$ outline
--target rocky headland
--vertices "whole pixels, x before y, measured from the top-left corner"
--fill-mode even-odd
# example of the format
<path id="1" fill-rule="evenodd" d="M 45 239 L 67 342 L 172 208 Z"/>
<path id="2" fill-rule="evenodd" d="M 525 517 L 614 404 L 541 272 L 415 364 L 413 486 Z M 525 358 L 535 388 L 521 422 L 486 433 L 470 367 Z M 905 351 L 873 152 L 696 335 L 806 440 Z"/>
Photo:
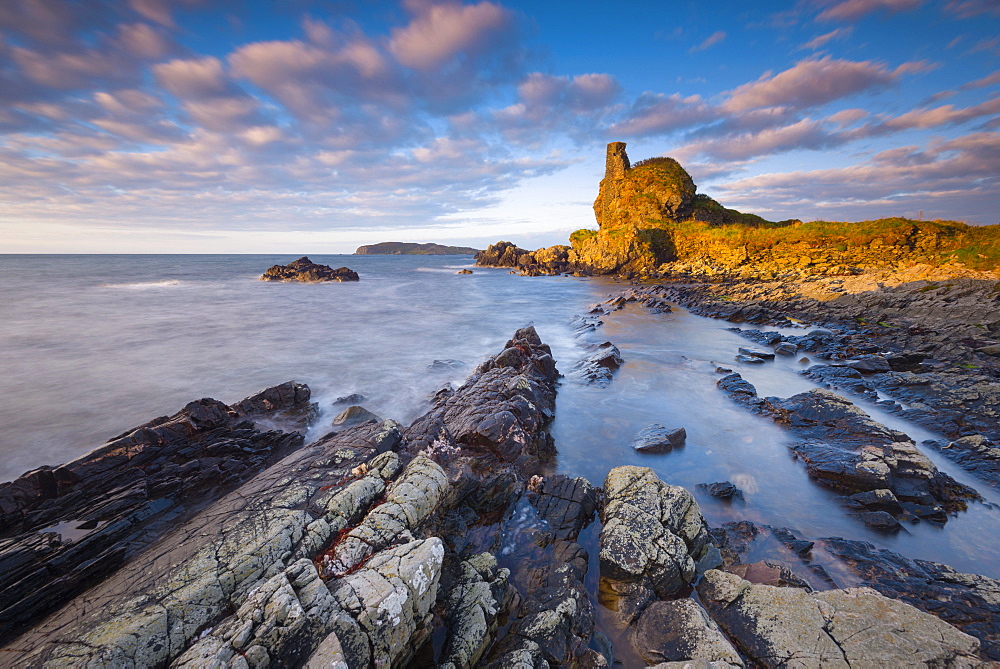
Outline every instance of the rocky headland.
<path id="1" fill-rule="evenodd" d="M 260 281 L 301 282 L 328 282 L 333 281 L 342 282 L 359 281 L 359 275 L 354 271 L 346 267 L 334 269 L 327 265 L 323 265 L 312 262 L 308 257 L 304 256 L 286 265 L 275 265 L 268 269 L 260 277 Z"/>
<path id="2" fill-rule="evenodd" d="M 441 245 L 434 243 L 381 242 L 376 244 L 359 246 L 354 255 L 474 255 L 480 250 L 470 247 Z"/>

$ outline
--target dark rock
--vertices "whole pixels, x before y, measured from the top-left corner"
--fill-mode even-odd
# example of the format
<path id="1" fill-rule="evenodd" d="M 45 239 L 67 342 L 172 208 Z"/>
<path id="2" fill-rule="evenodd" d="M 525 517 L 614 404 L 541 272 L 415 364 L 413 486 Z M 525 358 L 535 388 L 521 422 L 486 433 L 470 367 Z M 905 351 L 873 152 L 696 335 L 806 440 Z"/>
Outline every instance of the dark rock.
<path id="1" fill-rule="evenodd" d="M 845 362 L 844 364 L 865 374 L 878 373 L 892 371 L 889 363 L 883 356 L 875 355 L 859 356 Z"/>
<path id="2" fill-rule="evenodd" d="M 714 497 L 731 501 L 735 499 L 744 500 L 744 493 L 739 488 L 729 481 L 724 482 L 706 483 L 698 484 L 698 488 L 706 491 L 706 493 Z"/>
<path id="3" fill-rule="evenodd" d="M 491 245 L 486 249 L 475 254 L 476 265 L 486 267 L 519 267 L 519 259 L 530 253 L 509 242 L 501 241 Z"/>
<path id="4" fill-rule="evenodd" d="M 559 539 L 576 540 L 581 530 L 592 522 L 600 497 L 600 491 L 582 477 L 572 478 L 561 475 L 546 476 L 537 486 L 537 491 L 529 492 L 528 499 L 536 508 L 540 517 L 547 522 L 555 538 Z"/>
<path id="5" fill-rule="evenodd" d="M 339 397 L 333 401 L 333 406 L 346 405 L 358 405 L 367 400 L 366 397 L 358 393 L 353 393 L 348 395 Z"/>
<path id="6" fill-rule="evenodd" d="M 327 265 L 314 264 L 308 257 L 304 256 L 284 266 L 280 265 L 271 266 L 259 279 L 263 281 L 300 282 L 327 282 L 331 281 L 342 282 L 359 281 L 359 275 L 354 271 L 346 267 L 334 269 Z"/>
<path id="7" fill-rule="evenodd" d="M 455 274 L 462 275 L 469 275 L 473 274 L 473 271 L 469 269 L 465 268 L 460 270 Z"/>
<path id="8" fill-rule="evenodd" d="M 868 526 L 874 529 L 886 532 L 895 532 L 901 529 L 900 523 L 890 514 L 885 511 L 868 511 L 857 514 L 860 519 Z"/>
<path id="9" fill-rule="evenodd" d="M 740 354 L 765 360 L 773 360 L 775 357 L 775 353 L 767 352 L 755 349 L 740 347 L 738 350 Z"/>
<path id="10" fill-rule="evenodd" d="M 747 564 L 742 563 L 729 566 L 724 570 L 739 576 L 750 583 L 781 587 L 802 588 L 808 590 L 812 590 L 808 583 L 785 566 L 768 561 L 760 561 Z"/>
<path id="11" fill-rule="evenodd" d="M 342 429 L 370 422 L 381 422 L 383 419 L 359 405 L 353 405 L 345 409 L 333 419 L 333 427 Z"/>
<path id="12" fill-rule="evenodd" d="M 797 345 L 791 342 L 781 342 L 775 345 L 774 352 L 777 354 L 787 356 L 791 356 L 797 353 L 799 349 Z"/>
<path id="13" fill-rule="evenodd" d="M 605 388 L 611 381 L 614 373 L 623 363 L 619 349 L 610 342 L 605 342 L 596 347 L 594 351 L 585 357 L 575 365 L 575 369 L 587 382 Z"/>
<path id="14" fill-rule="evenodd" d="M 742 354 L 735 355 L 735 360 L 742 363 L 749 364 L 763 364 L 766 360 L 758 356 L 754 356 Z"/>
<path id="15" fill-rule="evenodd" d="M 926 440 L 921 444 L 937 449 L 947 457 L 985 481 L 996 487 L 1000 487 L 1000 448 L 992 441 L 981 435 L 975 434 L 956 439 L 952 441 L 942 440 Z"/>
<path id="16" fill-rule="evenodd" d="M 659 424 L 652 424 L 641 429 L 632 442 L 632 448 L 636 451 L 646 453 L 665 453 L 684 445 L 686 438 L 686 431 L 683 427 L 669 428 Z"/>

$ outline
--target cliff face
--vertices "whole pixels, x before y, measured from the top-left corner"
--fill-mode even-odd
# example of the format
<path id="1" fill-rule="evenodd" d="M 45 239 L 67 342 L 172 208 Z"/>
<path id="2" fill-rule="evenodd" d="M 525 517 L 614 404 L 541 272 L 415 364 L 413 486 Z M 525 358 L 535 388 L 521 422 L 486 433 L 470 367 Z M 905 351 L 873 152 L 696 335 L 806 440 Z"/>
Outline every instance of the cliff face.
<path id="1" fill-rule="evenodd" d="M 661 264 L 675 259 L 676 254 L 669 228 L 670 223 L 689 216 L 695 204 L 695 184 L 681 165 L 671 158 L 654 158 L 631 166 L 622 141 L 608 144 L 605 175 L 594 204 L 595 216 L 599 225 L 599 231 L 579 231 L 571 237 L 571 262 L 583 269 L 602 274 L 613 273 L 632 275 L 649 274 Z"/>
<path id="2" fill-rule="evenodd" d="M 579 230 L 570 236 L 569 265 L 577 271 L 628 276 L 678 275 L 765 278 L 850 274 L 873 269 L 904 268 L 920 263 L 936 266 L 960 263 L 975 269 L 993 269 L 1000 266 L 1000 226 L 971 226 L 951 221 L 916 221 L 899 218 L 852 223 L 784 221 L 774 222 L 726 208 L 704 194 L 697 194 L 695 184 L 681 165 L 671 158 L 654 158 L 631 165 L 622 142 L 613 142 L 607 147 L 606 172 L 593 207 L 599 230 Z"/>

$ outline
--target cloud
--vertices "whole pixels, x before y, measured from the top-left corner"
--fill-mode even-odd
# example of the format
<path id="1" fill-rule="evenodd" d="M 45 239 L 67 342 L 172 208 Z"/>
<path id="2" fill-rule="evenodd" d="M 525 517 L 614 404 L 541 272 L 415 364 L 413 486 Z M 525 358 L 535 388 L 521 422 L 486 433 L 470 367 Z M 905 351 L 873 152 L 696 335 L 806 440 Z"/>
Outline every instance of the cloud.
<path id="1" fill-rule="evenodd" d="M 726 204 L 758 211 L 780 218 L 793 216 L 803 218 L 868 219 L 924 210 L 929 218 L 943 218 L 996 223 L 995 194 L 1000 178 L 1000 133 L 980 132 L 938 142 L 926 148 L 902 147 L 877 154 L 869 161 L 843 168 L 764 174 L 727 183 L 718 187 Z"/>
<path id="2" fill-rule="evenodd" d="M 694 53 L 703 51 L 725 40 L 727 33 L 723 31 L 716 31 L 702 42 L 699 44 L 689 49 L 689 53 Z"/>
<path id="3" fill-rule="evenodd" d="M 962 90 L 966 90 L 983 88 L 1000 83 L 1000 69 L 992 74 L 977 80 L 964 84 L 959 88 Z"/>
<path id="4" fill-rule="evenodd" d="M 879 11 L 896 12 L 915 9 L 922 4 L 923 0 L 841 0 L 822 12 L 817 18 L 821 20 L 856 21 L 866 15 Z"/>
<path id="5" fill-rule="evenodd" d="M 812 50 L 819 49 L 831 41 L 839 39 L 844 39 L 850 36 L 853 31 L 853 26 L 849 26 L 839 28 L 814 38 L 802 46 L 803 49 Z"/>
<path id="6" fill-rule="evenodd" d="M 720 110 L 707 104 L 698 96 L 683 97 L 677 93 L 669 96 L 658 94 L 646 93 L 639 97 L 623 119 L 610 126 L 609 134 L 626 137 L 654 135 L 678 130 L 702 123 L 708 123 L 720 117 Z"/>
<path id="7" fill-rule="evenodd" d="M 200 59 L 176 60 L 154 66 L 152 71 L 159 83 L 171 93 L 183 99 L 200 99 L 221 95 L 227 93 L 228 85 L 221 61 L 214 57 L 205 57 Z"/>
<path id="8" fill-rule="evenodd" d="M 901 74 L 913 72 L 917 68 L 926 66 L 908 62 L 891 72 L 884 64 L 868 61 L 852 61 L 833 59 L 828 56 L 821 59 L 810 59 L 801 61 L 791 68 L 775 75 L 762 77 L 756 81 L 740 86 L 733 90 L 722 106 L 728 112 L 738 112 L 761 107 L 790 105 L 802 109 L 820 105 L 860 92 L 893 84 Z"/>
<path id="9" fill-rule="evenodd" d="M 421 70 L 432 70 L 440 67 L 459 54 L 467 54 L 489 47 L 498 36 L 508 32 L 512 24 L 512 17 L 509 10 L 490 2 L 481 2 L 474 5 L 451 3 L 421 7 L 419 13 L 408 26 L 393 30 L 389 50 L 403 66 Z"/>
<path id="10" fill-rule="evenodd" d="M 995 16 L 1000 16 L 1000 5 L 994 0 L 949 0 L 945 6 L 945 11 L 961 19 L 966 19 L 971 18 L 985 14 L 989 14 Z"/>

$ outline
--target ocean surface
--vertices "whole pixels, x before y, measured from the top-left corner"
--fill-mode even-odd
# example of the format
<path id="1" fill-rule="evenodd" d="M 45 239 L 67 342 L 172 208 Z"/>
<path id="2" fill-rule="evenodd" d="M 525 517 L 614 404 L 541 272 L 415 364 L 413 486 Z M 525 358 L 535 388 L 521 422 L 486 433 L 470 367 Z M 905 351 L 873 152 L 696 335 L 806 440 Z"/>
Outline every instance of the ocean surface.
<path id="1" fill-rule="evenodd" d="M 678 310 L 657 316 L 636 305 L 606 316 L 597 331 L 577 337 L 571 320 L 621 287 L 607 280 L 564 277 L 519 277 L 501 269 L 475 268 L 473 275 L 456 274 L 473 263 L 468 256 L 309 256 L 313 261 L 358 271 L 359 283 L 289 284 L 260 282 L 256 278 L 271 265 L 295 260 L 288 255 L 0 255 L 0 480 L 9 480 L 39 465 L 64 463 L 155 417 L 174 413 L 194 398 L 213 397 L 228 403 L 289 379 L 308 384 L 324 412 L 309 438 L 328 432 L 337 397 L 361 392 L 368 410 L 406 424 L 426 410 L 428 397 L 448 383 L 458 386 L 482 359 L 497 352 L 518 327 L 533 323 L 566 376 L 559 390 L 553 433 L 559 453 L 558 471 L 602 484 L 609 468 L 624 464 L 651 466 L 663 480 L 692 490 L 711 524 L 747 519 L 792 529 L 805 538 L 838 536 L 869 541 L 911 557 L 945 562 L 956 569 L 1000 577 L 995 541 L 1000 534 L 1000 495 L 934 452 L 927 453 L 940 468 L 980 491 L 986 499 L 941 525 L 920 522 L 892 536 L 875 532 L 845 513 L 834 494 L 813 484 L 787 448 L 786 434 L 769 420 L 748 414 L 715 387 L 717 363 L 737 369 L 765 395 L 789 396 L 816 386 L 798 374 L 805 365 L 784 357 L 765 365 L 741 366 L 733 360 L 737 348 L 748 343 L 726 324 Z M 572 374 L 573 364 L 586 354 L 588 346 L 608 340 L 619 346 L 626 361 L 608 388 L 586 386 Z M 666 455 L 640 455 L 629 447 L 634 434 L 649 423 L 686 427 L 687 445 Z M 746 492 L 746 503 L 729 504 L 704 495 L 695 485 L 728 479 Z M 878 420 L 920 441 L 938 436 L 855 399 Z"/>

